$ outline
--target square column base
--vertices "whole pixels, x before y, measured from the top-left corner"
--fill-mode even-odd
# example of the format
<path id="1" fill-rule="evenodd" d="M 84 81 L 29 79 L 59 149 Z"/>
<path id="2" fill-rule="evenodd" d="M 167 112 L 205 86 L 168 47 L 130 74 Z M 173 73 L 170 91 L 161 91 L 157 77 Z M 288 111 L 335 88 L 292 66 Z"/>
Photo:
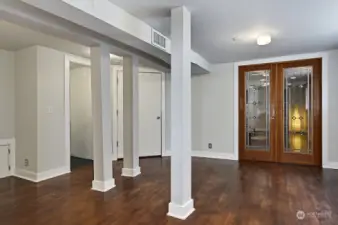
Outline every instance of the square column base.
<path id="1" fill-rule="evenodd" d="M 141 172 L 140 167 L 136 167 L 138 168 L 122 168 L 122 176 L 127 177 L 135 177 L 141 174 Z"/>
<path id="2" fill-rule="evenodd" d="M 183 205 L 179 205 L 171 202 L 169 204 L 169 212 L 166 214 L 169 216 L 179 219 L 184 220 L 191 214 L 195 211 L 193 199 L 192 199 Z"/>
<path id="3" fill-rule="evenodd" d="M 92 190 L 102 192 L 106 192 L 110 190 L 115 187 L 115 180 L 113 179 L 110 180 L 102 181 L 93 180 L 92 183 Z"/>

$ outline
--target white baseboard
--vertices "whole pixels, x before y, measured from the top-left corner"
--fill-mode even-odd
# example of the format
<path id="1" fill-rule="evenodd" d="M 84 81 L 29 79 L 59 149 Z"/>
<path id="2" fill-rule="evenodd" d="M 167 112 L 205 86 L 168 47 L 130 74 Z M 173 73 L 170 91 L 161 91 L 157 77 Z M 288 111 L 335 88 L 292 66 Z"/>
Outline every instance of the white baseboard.
<path id="1" fill-rule="evenodd" d="M 213 151 L 201 151 L 193 150 L 191 154 L 192 154 L 192 157 L 200 157 L 205 158 L 218 159 L 235 160 L 236 160 L 234 154 L 230 153 L 217 152 Z M 163 155 L 161 156 L 171 156 L 171 151 L 165 151 Z"/>
<path id="2" fill-rule="evenodd" d="M 54 169 L 47 171 L 38 173 L 37 176 L 37 182 L 39 182 L 53 178 L 66 174 L 70 173 L 70 171 L 68 167 L 62 167 L 60 168 Z"/>
<path id="3" fill-rule="evenodd" d="M 112 177 L 112 179 L 106 181 L 102 181 L 94 180 L 92 182 L 92 190 L 102 192 L 106 192 L 114 188 L 115 186 L 115 181 Z"/>
<path id="4" fill-rule="evenodd" d="M 209 158 L 216 159 L 220 159 L 235 160 L 234 154 L 229 153 L 225 153 L 212 151 L 197 151 L 193 150 L 192 152 L 192 156 L 195 157 Z"/>
<path id="5" fill-rule="evenodd" d="M 162 152 L 162 157 L 172 156 L 171 155 L 171 151 L 169 150 L 164 150 L 166 151 Z"/>
<path id="6" fill-rule="evenodd" d="M 141 170 L 140 167 L 138 167 L 133 169 L 129 168 L 122 168 L 122 176 L 127 177 L 135 177 L 141 174 Z"/>
<path id="7" fill-rule="evenodd" d="M 16 168 L 13 176 L 23 179 L 33 182 L 38 182 L 37 175 L 38 174 L 27 170 L 21 169 Z"/>
<path id="8" fill-rule="evenodd" d="M 68 167 L 60 167 L 62 168 L 53 169 L 48 171 L 37 173 L 32 172 L 27 170 L 21 169 L 15 169 L 14 176 L 20 178 L 37 183 L 42 181 L 57 177 L 65 174 L 70 173 L 70 171 Z"/>
<path id="9" fill-rule="evenodd" d="M 338 162 L 328 162 L 324 164 L 323 165 L 322 167 L 326 169 L 338 169 Z"/>
<path id="10" fill-rule="evenodd" d="M 195 211 L 194 204 L 193 200 L 191 198 L 191 200 L 187 202 L 187 203 L 183 205 L 179 205 L 171 202 L 169 204 L 169 209 L 167 215 L 169 216 L 183 220 L 184 220 Z"/>

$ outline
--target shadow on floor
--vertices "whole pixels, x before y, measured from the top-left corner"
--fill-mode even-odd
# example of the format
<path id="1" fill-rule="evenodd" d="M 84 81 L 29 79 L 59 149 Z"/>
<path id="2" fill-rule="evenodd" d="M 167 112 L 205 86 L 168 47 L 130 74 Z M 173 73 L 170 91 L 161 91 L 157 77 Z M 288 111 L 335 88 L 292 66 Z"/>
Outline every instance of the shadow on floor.
<path id="1" fill-rule="evenodd" d="M 71 170 L 77 169 L 87 165 L 92 165 L 93 163 L 93 161 L 89 159 L 85 159 L 72 156 L 71 157 Z"/>

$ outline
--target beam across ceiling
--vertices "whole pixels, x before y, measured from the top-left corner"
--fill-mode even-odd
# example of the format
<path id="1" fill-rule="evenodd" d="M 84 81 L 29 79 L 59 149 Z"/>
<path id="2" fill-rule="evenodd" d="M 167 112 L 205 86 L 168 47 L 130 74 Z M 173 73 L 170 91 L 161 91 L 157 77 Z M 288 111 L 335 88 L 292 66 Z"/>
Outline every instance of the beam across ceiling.
<path id="1" fill-rule="evenodd" d="M 152 27 L 107 0 L 50 0 L 46 1 L 34 0 L 19 0 L 22 2 L 48 13 L 77 25 L 108 39 L 115 41 L 115 45 L 122 49 L 126 48 L 127 50 L 133 52 L 134 50 L 136 54 L 144 54 L 170 65 L 170 48 L 162 49 L 155 47 L 152 43 Z M 194 74 L 209 73 L 209 64 L 205 59 L 195 52 L 191 51 L 192 73 Z M 168 39 L 168 46 L 170 46 L 170 39 Z"/>

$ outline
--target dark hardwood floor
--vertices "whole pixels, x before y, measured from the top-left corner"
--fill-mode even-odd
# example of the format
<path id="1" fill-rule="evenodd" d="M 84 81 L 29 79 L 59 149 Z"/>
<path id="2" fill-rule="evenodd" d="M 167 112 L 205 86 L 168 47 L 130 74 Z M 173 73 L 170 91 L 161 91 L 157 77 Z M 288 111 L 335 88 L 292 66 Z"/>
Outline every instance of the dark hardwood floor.
<path id="1" fill-rule="evenodd" d="M 90 191 L 93 174 L 91 164 L 78 167 L 70 174 L 36 184 L 16 178 L 6 178 L 0 180 L 0 225 L 7 225 L 102 225 L 134 225 L 138 224 L 149 225 L 174 225 L 179 224 L 204 225 L 209 224 L 226 225 L 230 224 L 251 225 L 338 224 L 338 171 L 307 167 L 262 163 L 240 163 L 223 160 L 201 159 L 193 158 L 192 192 L 196 210 L 187 220 L 182 221 L 166 216 L 170 194 L 170 158 L 152 158 L 140 160 L 142 175 L 136 178 L 121 178 L 121 172 L 122 160 L 114 164 L 114 174 L 117 186 L 112 190 L 106 193 Z M 296 215 L 297 210 L 303 210 L 306 214 L 305 220 L 297 220 Z"/>

